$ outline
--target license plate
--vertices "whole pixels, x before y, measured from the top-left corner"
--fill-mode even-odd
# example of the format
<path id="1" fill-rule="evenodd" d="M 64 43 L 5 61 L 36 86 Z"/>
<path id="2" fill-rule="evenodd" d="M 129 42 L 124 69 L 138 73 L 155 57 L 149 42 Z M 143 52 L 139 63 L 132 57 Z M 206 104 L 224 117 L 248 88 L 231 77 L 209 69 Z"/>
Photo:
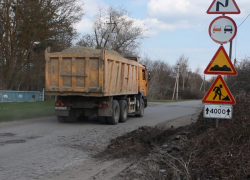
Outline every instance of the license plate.
<path id="1" fill-rule="evenodd" d="M 55 110 L 67 110 L 67 107 L 55 107 Z"/>

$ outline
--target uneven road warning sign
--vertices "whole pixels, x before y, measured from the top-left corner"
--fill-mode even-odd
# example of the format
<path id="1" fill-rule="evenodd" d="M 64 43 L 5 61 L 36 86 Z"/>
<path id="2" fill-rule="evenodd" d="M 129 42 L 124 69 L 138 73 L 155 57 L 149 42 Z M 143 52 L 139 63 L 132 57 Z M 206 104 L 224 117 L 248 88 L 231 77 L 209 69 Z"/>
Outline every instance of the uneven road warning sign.
<path id="1" fill-rule="evenodd" d="M 221 75 L 219 75 L 214 82 L 203 99 L 202 102 L 205 103 L 223 104 L 234 104 L 236 103 L 235 100 L 232 95 L 226 84 Z"/>
<path id="2" fill-rule="evenodd" d="M 240 10 L 235 1 L 236 0 L 214 0 L 210 7 L 208 8 L 207 13 L 208 14 L 240 14 L 241 11 Z"/>
<path id="3" fill-rule="evenodd" d="M 219 46 L 221 47 L 219 48 L 214 56 L 207 67 L 204 72 L 204 74 L 210 74 L 231 75 L 237 75 L 237 72 L 232 63 L 225 50 L 223 46 Z"/>

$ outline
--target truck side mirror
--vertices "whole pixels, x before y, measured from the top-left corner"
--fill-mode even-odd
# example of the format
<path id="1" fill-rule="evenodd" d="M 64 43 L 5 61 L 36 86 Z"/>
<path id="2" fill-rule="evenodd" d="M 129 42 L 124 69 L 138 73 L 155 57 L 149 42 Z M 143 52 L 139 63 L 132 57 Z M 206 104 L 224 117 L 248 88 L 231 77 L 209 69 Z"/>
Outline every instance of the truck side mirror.
<path id="1" fill-rule="evenodd" d="M 148 81 L 152 80 L 151 79 L 151 72 L 149 70 L 148 75 Z"/>

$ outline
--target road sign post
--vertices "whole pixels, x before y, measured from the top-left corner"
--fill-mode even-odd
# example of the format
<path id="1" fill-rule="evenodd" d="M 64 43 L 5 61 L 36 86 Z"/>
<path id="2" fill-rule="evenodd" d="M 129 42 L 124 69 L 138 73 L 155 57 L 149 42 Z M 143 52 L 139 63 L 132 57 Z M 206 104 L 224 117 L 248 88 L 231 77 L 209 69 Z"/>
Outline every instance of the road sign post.
<path id="1" fill-rule="evenodd" d="M 237 75 L 237 72 L 234 67 L 223 46 L 223 44 L 230 43 L 230 45 L 237 33 L 237 28 L 236 24 L 233 19 L 224 14 L 240 14 L 240 10 L 235 1 L 236 0 L 214 0 L 207 10 L 207 14 L 222 14 L 222 16 L 217 17 L 210 23 L 208 31 L 209 31 L 209 35 L 213 41 L 221 45 L 205 70 L 203 74 L 209 74 L 218 75 L 214 82 L 206 94 L 202 101 L 204 103 L 210 103 L 213 105 L 205 105 L 203 114 L 205 118 L 216 118 L 216 128 L 218 128 L 218 123 L 220 118 L 227 119 L 232 118 L 232 113 L 233 109 L 231 104 L 235 104 L 236 102 L 221 75 Z M 230 52 L 231 55 L 231 49 Z"/>

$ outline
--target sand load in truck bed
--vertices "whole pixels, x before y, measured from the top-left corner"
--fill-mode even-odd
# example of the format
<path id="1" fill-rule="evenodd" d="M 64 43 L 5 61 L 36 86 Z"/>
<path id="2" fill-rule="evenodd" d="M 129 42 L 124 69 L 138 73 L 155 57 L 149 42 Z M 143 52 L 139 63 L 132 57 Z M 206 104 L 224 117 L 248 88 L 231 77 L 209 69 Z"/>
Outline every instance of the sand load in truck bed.
<path id="1" fill-rule="evenodd" d="M 46 53 L 46 93 L 49 95 L 71 95 L 94 96 L 108 96 L 134 94 L 138 94 L 138 62 L 136 61 L 123 58 L 120 54 L 115 51 L 100 50 L 83 47 L 72 47 L 61 52 L 51 53 Z"/>

